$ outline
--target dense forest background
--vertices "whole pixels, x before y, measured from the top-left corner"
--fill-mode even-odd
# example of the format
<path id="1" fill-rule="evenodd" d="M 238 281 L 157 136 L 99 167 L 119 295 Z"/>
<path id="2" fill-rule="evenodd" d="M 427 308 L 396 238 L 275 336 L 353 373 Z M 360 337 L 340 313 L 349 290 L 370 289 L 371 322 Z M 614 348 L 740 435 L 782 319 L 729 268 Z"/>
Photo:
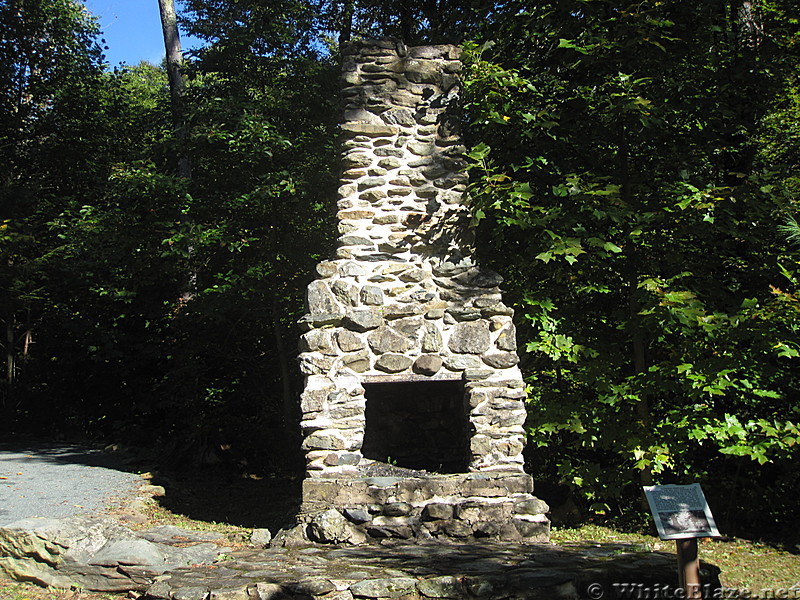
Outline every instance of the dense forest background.
<path id="1" fill-rule="evenodd" d="M 354 37 L 394 36 L 408 43 L 461 43 L 467 67 L 463 96 L 474 219 L 483 261 L 505 275 L 506 301 L 516 307 L 523 370 L 529 385 L 529 466 L 545 499 L 558 504 L 568 492 L 576 515 L 624 515 L 639 510 L 640 483 L 701 482 L 724 529 L 779 533 L 797 530 L 800 480 L 800 297 L 800 7 L 790 0 L 618 1 L 287 0 L 186 0 L 177 6 L 180 21 L 205 44 L 185 54 L 185 63 L 143 64 L 110 69 L 104 64 L 98 26 L 78 0 L 0 0 L 0 319 L 5 367 L 0 402 L 0 429 L 5 436 L 29 432 L 58 439 L 85 437 L 163 449 L 162 460 L 185 466 L 246 459 L 250 470 L 301 469 L 295 412 L 301 383 L 294 358 L 303 293 L 317 262 L 333 252 L 337 181 L 338 45 Z M 186 86 L 170 93 L 168 65 Z"/>

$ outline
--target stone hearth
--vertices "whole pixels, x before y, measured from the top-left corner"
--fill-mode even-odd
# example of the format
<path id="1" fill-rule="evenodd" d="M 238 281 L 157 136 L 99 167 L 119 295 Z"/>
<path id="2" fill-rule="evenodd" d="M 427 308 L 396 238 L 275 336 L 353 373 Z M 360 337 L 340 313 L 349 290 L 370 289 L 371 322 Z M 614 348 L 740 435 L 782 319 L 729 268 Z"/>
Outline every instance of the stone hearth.
<path id="1" fill-rule="evenodd" d="M 474 257 L 465 193 L 467 181 L 458 130 L 459 50 L 453 46 L 406 47 L 395 41 L 358 41 L 343 50 L 343 72 L 342 179 L 338 200 L 339 242 L 335 257 L 317 265 L 318 278 L 309 285 L 299 362 L 306 381 L 301 400 L 303 433 L 307 464 L 301 519 L 319 531 L 315 518 L 336 519 L 332 509 L 345 518 L 345 532 L 339 541 L 391 538 L 430 538 L 471 539 L 479 536 L 539 542 L 548 539 L 547 505 L 532 496 L 532 480 L 523 472 L 525 390 L 518 363 L 512 310 L 502 302 L 499 274 L 479 267 Z"/>

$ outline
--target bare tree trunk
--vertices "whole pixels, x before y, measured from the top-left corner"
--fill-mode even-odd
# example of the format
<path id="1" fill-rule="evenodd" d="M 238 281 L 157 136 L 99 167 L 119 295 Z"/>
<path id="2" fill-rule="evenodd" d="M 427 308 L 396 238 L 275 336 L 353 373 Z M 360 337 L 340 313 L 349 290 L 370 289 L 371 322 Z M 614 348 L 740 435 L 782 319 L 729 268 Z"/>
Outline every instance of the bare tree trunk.
<path id="1" fill-rule="evenodd" d="M 280 309 L 277 296 L 273 289 L 271 304 L 271 317 L 276 355 L 280 370 L 282 393 L 282 403 L 284 423 L 284 432 L 286 436 L 287 448 L 299 447 L 300 436 L 299 425 L 299 403 L 293 392 L 291 379 L 290 362 L 283 336 L 283 330 L 280 318 Z"/>
<path id="2" fill-rule="evenodd" d="M 159 4 L 163 36 L 166 53 L 166 61 L 170 92 L 171 107 L 178 146 L 178 175 L 187 181 L 191 179 L 191 162 L 188 147 L 188 134 L 185 96 L 186 82 L 183 57 L 174 0 L 158 0 Z M 181 304 L 185 304 L 194 297 L 197 286 L 197 273 L 190 268 L 188 274 L 187 282 L 180 299 Z M 187 249 L 190 264 L 195 249 L 190 245 Z"/>
<path id="3" fill-rule="evenodd" d="M 629 261 L 630 277 L 628 282 L 629 288 L 629 317 L 631 326 L 632 344 L 632 353 L 634 373 L 638 375 L 645 372 L 647 368 L 646 359 L 646 342 L 645 333 L 641 325 L 640 306 L 637 298 L 638 272 L 639 259 L 634 246 L 625 252 Z M 620 128 L 619 137 L 619 170 L 622 182 L 621 189 L 621 197 L 623 202 L 630 206 L 634 201 L 631 187 L 631 179 L 630 150 L 626 128 L 623 122 Z M 637 420 L 642 433 L 642 438 L 647 439 L 651 425 L 651 417 L 649 403 L 647 397 L 640 397 L 635 407 Z M 652 485 L 653 481 L 652 467 L 646 465 L 640 472 L 640 483 L 644 486 Z M 642 510 L 648 510 L 647 499 L 642 495 Z"/>
<path id="4" fill-rule="evenodd" d="M 188 150 L 186 146 L 187 137 L 185 96 L 186 82 L 183 70 L 184 63 L 175 9 L 174 0 L 158 0 L 159 4 L 164 42 L 166 53 L 166 63 L 169 82 L 173 120 L 179 145 L 178 164 L 178 175 L 186 179 L 191 179 L 191 165 Z"/>
<path id="5" fill-rule="evenodd" d="M 15 317 L 13 313 L 9 313 L 6 322 L 6 382 L 8 390 L 8 397 L 10 398 L 12 388 L 15 382 L 16 365 L 15 344 Z"/>

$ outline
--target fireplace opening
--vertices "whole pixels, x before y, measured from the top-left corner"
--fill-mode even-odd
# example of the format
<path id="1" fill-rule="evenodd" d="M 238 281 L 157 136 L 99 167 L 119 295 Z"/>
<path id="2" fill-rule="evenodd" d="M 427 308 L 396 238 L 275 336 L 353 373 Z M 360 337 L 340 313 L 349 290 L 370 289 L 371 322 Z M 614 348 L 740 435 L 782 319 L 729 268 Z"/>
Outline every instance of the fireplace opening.
<path id="1" fill-rule="evenodd" d="M 364 384 L 366 403 L 365 417 L 366 423 L 362 452 L 363 457 L 405 468 L 440 473 L 462 473 L 467 471 L 469 456 L 468 425 L 463 384 L 457 380 L 445 381 L 381 382 Z"/>

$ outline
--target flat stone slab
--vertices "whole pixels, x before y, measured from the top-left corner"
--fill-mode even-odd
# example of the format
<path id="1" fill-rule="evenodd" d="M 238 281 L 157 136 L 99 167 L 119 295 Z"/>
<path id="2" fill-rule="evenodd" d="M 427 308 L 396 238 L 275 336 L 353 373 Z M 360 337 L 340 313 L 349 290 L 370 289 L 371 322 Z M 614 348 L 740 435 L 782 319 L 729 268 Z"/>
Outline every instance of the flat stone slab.
<path id="1" fill-rule="evenodd" d="M 173 568 L 193 564 L 211 564 L 223 553 L 229 550 L 218 534 L 189 531 L 172 526 L 160 526 L 141 531 L 133 531 L 107 518 L 77 516 L 64 519 L 33 518 L 21 520 L 0 528 L 0 571 L 16 580 L 33 582 L 41 585 L 65 588 L 76 587 L 89 590 L 120 592 L 145 589 L 151 585 L 157 576 Z"/>
<path id="2" fill-rule="evenodd" d="M 629 545 L 587 543 L 564 546 L 488 542 L 479 544 L 416 544 L 400 543 L 354 547 L 330 546 L 280 547 L 263 550 L 236 550 L 214 565 L 180 568 L 158 577 L 142 598 L 149 600 L 345 600 L 363 599 L 371 600 L 439 598 L 488 600 L 514 599 L 571 600 L 625 597 L 625 590 L 638 589 L 664 590 L 678 583 L 675 555 L 652 552 L 633 552 Z M 703 582 L 719 587 L 718 568 L 704 567 Z"/>

